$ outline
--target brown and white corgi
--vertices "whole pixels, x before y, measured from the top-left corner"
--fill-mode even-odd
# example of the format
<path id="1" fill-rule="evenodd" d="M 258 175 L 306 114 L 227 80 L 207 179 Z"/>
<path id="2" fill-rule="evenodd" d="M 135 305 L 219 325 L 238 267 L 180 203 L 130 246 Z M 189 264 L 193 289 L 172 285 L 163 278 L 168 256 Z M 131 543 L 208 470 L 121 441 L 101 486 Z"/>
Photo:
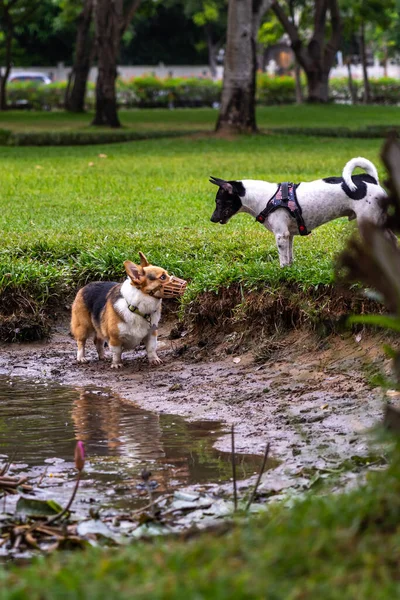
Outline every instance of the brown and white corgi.
<path id="1" fill-rule="evenodd" d="M 182 295 L 186 287 L 186 281 L 170 276 L 165 269 L 149 264 L 144 254 L 140 252 L 140 266 L 128 260 L 123 263 L 128 277 L 123 283 L 109 282 L 92 282 L 79 290 L 72 305 L 71 332 L 77 342 L 77 362 L 87 362 L 85 355 L 85 346 L 88 338 L 93 337 L 100 361 L 104 358 L 104 342 L 107 341 L 112 354 L 112 368 L 119 368 L 123 366 L 121 358 L 123 349 L 131 349 L 144 342 L 150 364 L 158 364 L 162 362 L 157 353 L 157 329 L 161 314 L 162 298 Z"/>

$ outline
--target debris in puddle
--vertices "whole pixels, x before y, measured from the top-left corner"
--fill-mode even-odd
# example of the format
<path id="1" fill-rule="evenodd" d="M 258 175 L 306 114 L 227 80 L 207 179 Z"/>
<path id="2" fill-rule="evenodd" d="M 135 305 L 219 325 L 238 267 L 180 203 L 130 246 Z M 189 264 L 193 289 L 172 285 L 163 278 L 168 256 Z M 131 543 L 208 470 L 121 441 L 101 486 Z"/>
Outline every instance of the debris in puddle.
<path id="1" fill-rule="evenodd" d="M 172 385 L 168 388 L 168 391 L 176 391 L 181 390 L 183 386 L 179 383 L 176 383 Z"/>

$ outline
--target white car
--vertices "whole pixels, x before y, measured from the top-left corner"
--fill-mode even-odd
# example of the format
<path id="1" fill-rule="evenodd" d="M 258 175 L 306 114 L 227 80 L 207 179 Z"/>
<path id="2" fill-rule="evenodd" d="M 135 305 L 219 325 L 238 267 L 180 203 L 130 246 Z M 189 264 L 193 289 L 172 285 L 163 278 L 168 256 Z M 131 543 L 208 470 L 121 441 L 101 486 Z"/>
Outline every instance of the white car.
<path id="1" fill-rule="evenodd" d="M 46 75 L 40 72 L 30 72 L 16 72 L 10 75 L 8 80 L 10 83 L 15 82 L 35 82 L 43 84 L 48 84 L 52 83 L 51 79 Z"/>

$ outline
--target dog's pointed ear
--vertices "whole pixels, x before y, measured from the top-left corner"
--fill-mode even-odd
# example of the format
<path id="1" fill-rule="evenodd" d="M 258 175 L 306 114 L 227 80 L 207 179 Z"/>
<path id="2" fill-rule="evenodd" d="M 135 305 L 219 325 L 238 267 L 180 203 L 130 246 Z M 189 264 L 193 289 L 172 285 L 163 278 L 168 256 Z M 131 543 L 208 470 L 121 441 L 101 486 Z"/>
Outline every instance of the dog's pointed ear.
<path id="1" fill-rule="evenodd" d="M 142 267 L 146 267 L 150 264 L 144 254 L 140 251 L 139 250 L 140 262 L 140 266 Z"/>
<path id="2" fill-rule="evenodd" d="M 211 176 L 210 177 L 210 183 L 211 183 L 218 186 L 226 191 L 230 194 L 234 193 L 233 192 L 233 188 L 232 184 L 225 180 Z"/>
<path id="3" fill-rule="evenodd" d="M 138 285 L 141 283 L 141 278 L 143 275 L 143 271 L 141 266 L 139 266 L 132 262 L 128 260 L 124 261 L 124 266 L 127 274 L 133 284 Z"/>

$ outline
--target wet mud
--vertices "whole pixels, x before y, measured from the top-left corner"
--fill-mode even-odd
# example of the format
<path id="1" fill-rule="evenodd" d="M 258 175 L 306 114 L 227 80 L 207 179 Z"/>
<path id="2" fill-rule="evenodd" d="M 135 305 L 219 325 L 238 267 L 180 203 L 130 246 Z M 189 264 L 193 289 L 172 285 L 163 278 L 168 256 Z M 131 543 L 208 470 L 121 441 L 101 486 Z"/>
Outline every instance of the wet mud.
<path id="1" fill-rule="evenodd" d="M 109 360 L 98 362 L 94 346 L 89 351 L 90 363 L 82 365 L 75 362 L 75 343 L 69 335 L 67 326 L 60 325 L 48 342 L 0 346 L 0 375 L 53 380 L 67 385 L 105 387 L 142 408 L 160 414 L 177 414 L 190 421 L 212 420 L 223 422 L 227 432 L 230 425 L 235 424 L 237 453 L 262 454 L 268 441 L 271 445 L 271 454 L 279 463 L 278 467 L 265 473 L 260 490 L 269 493 L 278 493 L 288 487 L 302 483 L 306 489 L 315 475 L 339 472 L 359 472 L 360 466 L 377 463 L 368 430 L 383 418 L 383 392 L 369 384 L 372 372 L 386 367 L 383 360 L 382 340 L 369 334 L 354 336 L 332 336 L 322 340 L 313 334 L 293 331 L 278 339 L 257 341 L 244 353 L 226 354 L 226 347 L 214 348 L 211 355 L 186 338 L 169 340 L 169 327 L 165 326 L 159 338 L 159 355 L 164 362 L 156 367 L 149 367 L 144 350 L 124 353 L 124 368 L 119 371 L 110 370 Z M 231 440 L 225 432 L 214 442 L 217 449 L 229 452 Z"/>

